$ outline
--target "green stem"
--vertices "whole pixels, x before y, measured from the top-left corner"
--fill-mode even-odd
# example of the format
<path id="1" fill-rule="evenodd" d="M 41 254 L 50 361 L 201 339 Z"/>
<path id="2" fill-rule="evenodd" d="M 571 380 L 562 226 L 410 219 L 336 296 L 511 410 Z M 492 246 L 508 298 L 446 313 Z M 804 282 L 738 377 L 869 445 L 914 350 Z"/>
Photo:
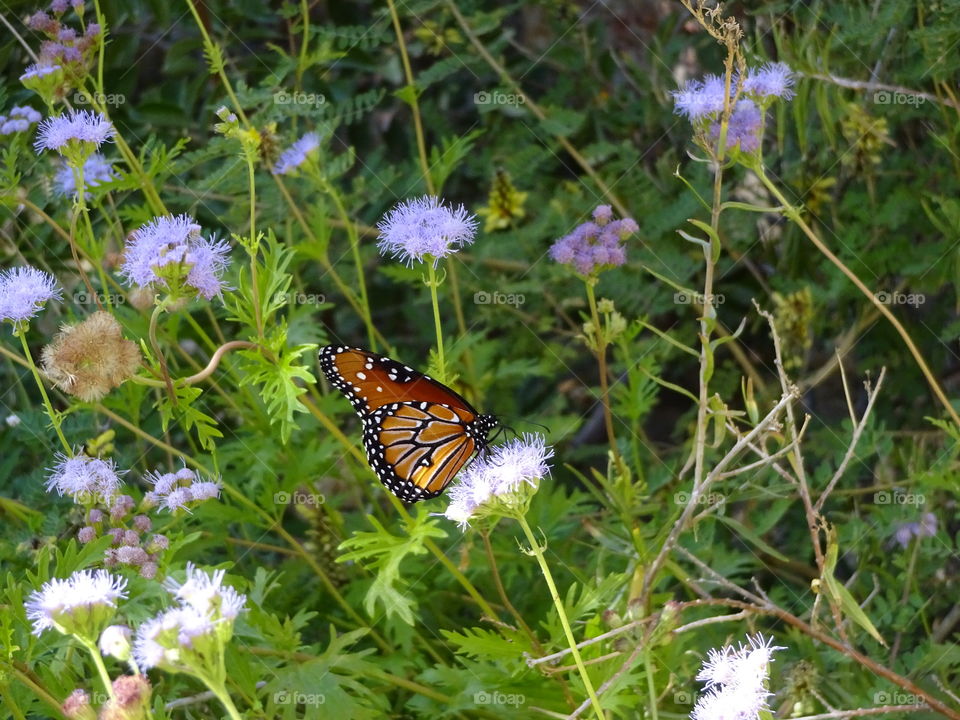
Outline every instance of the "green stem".
<path id="1" fill-rule="evenodd" d="M 72 457 L 74 454 L 71 447 L 65 438 L 62 431 L 60 418 L 59 414 L 54 411 L 53 407 L 45 388 L 41 377 L 28 345 L 25 335 L 25 327 L 16 328 L 15 332 L 20 338 L 24 353 L 30 368 L 41 394 L 48 416 L 55 431 L 63 446 L 68 457 Z"/>
<path id="2" fill-rule="evenodd" d="M 224 683 L 214 683 L 208 678 L 201 676 L 208 688 L 217 698 L 225 708 L 231 720 L 243 720 L 226 688 Z"/>
<path id="3" fill-rule="evenodd" d="M 583 661 L 551 572 L 543 554 L 543 549 L 536 539 L 524 515 L 518 515 L 516 518 L 530 544 L 530 551 L 536 558 L 546 581 L 564 631 L 571 653 L 588 694 L 595 713 L 598 720 L 605 720 L 601 705 Z"/>
<path id="4" fill-rule="evenodd" d="M 149 341 L 152 349 L 160 365 L 167 392 L 172 404 L 176 405 L 176 397 L 166 360 L 160 347 L 157 338 L 157 325 L 159 316 L 166 306 L 170 297 L 166 297 L 155 305 L 154 309 L 151 315 L 148 332 Z"/>
<path id="5" fill-rule="evenodd" d="M 330 196 L 345 227 L 350 243 L 351 251 L 355 265 L 360 296 L 361 314 L 365 324 L 371 349 L 375 352 L 377 351 L 376 334 L 373 326 L 372 317 L 362 261 L 359 249 L 360 240 L 355 224 L 351 218 L 337 190 L 314 166 L 312 174 L 326 193 Z"/>
<path id="6" fill-rule="evenodd" d="M 249 248 L 251 276 L 251 291 L 254 309 L 257 337 L 263 340 L 263 322 L 261 305 L 259 295 L 258 272 L 257 261 L 259 242 L 256 231 L 256 201 L 254 157 L 250 149 L 245 146 L 244 153 L 247 165 L 250 202 L 250 217 Z"/>
<path id="7" fill-rule="evenodd" d="M 429 163 L 427 157 L 425 140 L 418 102 L 417 91 L 398 13 L 393 0 L 386 0 L 392 20 L 399 48 L 407 86 L 410 90 L 409 97 L 409 104 L 411 108 L 414 121 L 415 134 L 417 143 L 419 161 L 425 184 L 429 195 L 435 195 L 436 191 L 431 177 Z"/>
<path id="8" fill-rule="evenodd" d="M 584 281 L 594 329 L 594 348 L 598 363 L 601 388 L 601 401 L 608 440 L 618 471 L 622 476 L 626 477 L 626 467 L 618 448 L 609 398 L 608 371 L 606 360 L 606 341 L 596 301 L 592 278 Z"/>
<path id="9" fill-rule="evenodd" d="M 70 232 L 68 238 L 72 256 L 78 272 L 85 285 L 90 296 L 101 310 L 103 310 L 99 297 L 83 267 L 78 248 L 77 233 L 78 219 L 86 214 L 86 203 L 84 187 L 84 172 L 83 168 L 84 162 L 82 158 L 75 158 L 75 164 L 71 160 L 76 193 L 76 198 L 71 216 Z"/>
<path id="10" fill-rule="evenodd" d="M 77 636 L 75 636 L 80 642 L 89 651 L 105 689 L 112 702 L 116 700 L 111 679 L 107 671 L 101 655 L 97 647 L 96 642 Z"/>
<path id="11" fill-rule="evenodd" d="M 427 256 L 428 279 L 426 283 L 430 289 L 433 311 L 437 343 L 438 361 L 438 380 L 442 383 L 446 383 L 446 367 L 441 323 L 439 309 L 437 289 L 439 285 L 434 264 L 433 258 Z"/>

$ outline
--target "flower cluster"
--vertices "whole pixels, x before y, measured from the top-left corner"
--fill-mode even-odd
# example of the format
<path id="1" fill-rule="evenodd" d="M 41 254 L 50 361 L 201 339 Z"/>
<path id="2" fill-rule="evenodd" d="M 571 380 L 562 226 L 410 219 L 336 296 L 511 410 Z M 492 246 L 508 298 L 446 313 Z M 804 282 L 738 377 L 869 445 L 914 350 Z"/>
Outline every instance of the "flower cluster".
<path id="1" fill-rule="evenodd" d="M 465 527 L 471 518 L 485 516 L 487 512 L 495 509 L 510 510 L 523 506 L 530 496 L 521 491 L 525 488 L 534 489 L 549 470 L 547 462 L 553 455 L 552 448 L 547 447 L 541 434 L 525 435 L 493 449 L 490 454 L 478 457 L 462 473 L 457 484 L 453 485 L 448 492 L 450 502 L 443 515 Z"/>
<path id="2" fill-rule="evenodd" d="M 160 473 L 156 472 L 146 477 L 153 485 L 153 490 L 146 494 L 145 501 L 151 505 L 157 505 L 171 512 L 182 509 L 189 513 L 191 504 L 196 504 L 205 500 L 219 498 L 220 484 L 216 481 L 202 481 L 198 480 L 196 473 L 188 468 L 183 468 L 176 472 Z"/>
<path id="3" fill-rule="evenodd" d="M 91 66 L 101 33 L 101 27 L 97 22 L 90 23 L 80 32 L 66 24 L 63 17 L 72 3 L 55 0 L 51 4 L 49 12 L 37 11 L 25 21 L 30 29 L 43 34 L 46 38 L 41 45 L 37 63 L 28 67 L 20 78 L 25 86 L 38 92 L 47 101 L 63 98 L 71 87 L 79 86 Z M 72 6 L 81 20 L 84 12 L 84 2 L 74 1 Z"/>
<path id="4" fill-rule="evenodd" d="M 317 132 L 308 132 L 282 153 L 273 168 L 273 174 L 284 175 L 290 174 L 304 163 L 309 155 L 319 148 L 321 138 Z"/>
<path id="5" fill-rule="evenodd" d="M 141 670 L 156 667 L 175 672 L 211 672 L 211 665 L 222 668 L 224 646 L 232 636 L 234 621 L 246 604 L 246 596 L 223 584 L 224 570 L 208 574 L 188 563 L 186 580 L 182 585 L 168 580 L 166 587 L 180 604 L 161 613 L 142 625 L 138 630 L 133 650 L 134 657 Z"/>
<path id="6" fill-rule="evenodd" d="M 0 271 L 0 321 L 10 320 L 15 326 L 28 321 L 40 311 L 48 300 L 58 299 L 62 297 L 55 278 L 50 274 L 29 266 L 22 266 L 13 269 Z"/>
<path id="7" fill-rule="evenodd" d="M 58 453 L 56 465 L 49 471 L 46 487 L 47 493 L 56 490 L 59 495 L 68 495 L 78 502 L 89 505 L 99 502 L 107 504 L 111 503 L 121 487 L 120 475 L 113 460 L 94 458 L 81 454 L 69 457 Z"/>
<path id="8" fill-rule="evenodd" d="M 903 524 L 898 527 L 894 534 L 894 541 L 902 548 L 906 549 L 914 538 L 932 537 L 936 534 L 938 527 L 938 518 L 933 512 L 928 512 L 923 514 L 920 521 L 916 521 Z"/>
<path id="9" fill-rule="evenodd" d="M 44 150 L 53 150 L 66 157 L 68 161 L 78 166 L 82 163 L 105 142 L 109 141 L 115 134 L 114 126 L 101 114 L 87 111 L 74 111 L 65 114 L 49 117 L 39 124 L 37 136 L 34 145 L 38 153 Z"/>
<path id="10" fill-rule="evenodd" d="M 114 180 L 115 176 L 111 165 L 101 153 L 93 153 L 85 161 L 83 165 L 83 183 L 85 188 L 95 187 L 102 183 Z M 73 198 L 77 195 L 75 171 L 68 164 L 63 163 L 56 172 L 54 176 L 54 190 L 59 195 Z M 90 193 L 86 192 L 85 197 L 90 198 Z"/>
<path id="11" fill-rule="evenodd" d="M 74 635 L 94 641 L 115 613 L 117 599 L 126 597 L 126 580 L 103 570 L 80 570 L 65 579 L 53 579 L 43 585 L 41 589 L 32 593 L 25 604 L 28 619 L 32 621 L 34 635 L 40 635 L 43 631 L 53 628 L 64 634 Z"/>
<path id="12" fill-rule="evenodd" d="M 127 518 L 133 513 L 135 502 L 130 495 L 119 495 L 112 500 L 106 513 L 97 507 L 88 511 L 87 524 L 78 531 L 78 540 L 82 543 L 87 543 L 103 535 L 110 535 L 112 546 L 105 551 L 104 563 L 108 568 L 120 565 L 138 569 L 140 576 L 153 579 L 159 567 L 159 555 L 169 547 L 169 540 L 165 535 L 157 534 L 146 535 L 152 529 L 152 521 L 145 514 L 134 515 L 128 527 Z"/>
<path id="13" fill-rule="evenodd" d="M 58 388 L 87 402 L 96 401 L 134 375 L 141 363 L 141 353 L 137 344 L 123 338 L 120 324 L 110 313 L 98 311 L 77 325 L 64 325 L 52 342 L 42 350 L 42 363 L 44 372 Z"/>
<path id="14" fill-rule="evenodd" d="M 443 258 L 463 247 L 473 243 L 478 222 L 463 206 L 448 207 L 435 196 L 424 196 L 399 203 L 378 222 L 379 238 L 378 248 L 382 254 L 402 259 L 409 267 L 415 262 L 424 262 L 426 258 L 432 258 L 434 266 Z"/>
<path id="15" fill-rule="evenodd" d="M 188 215 L 157 217 L 134 232 L 125 247 L 123 264 L 121 270 L 128 284 L 144 288 L 164 288 L 174 296 L 191 291 L 208 300 L 221 293 L 224 287 L 222 275 L 228 263 L 229 246 L 226 242 L 202 237 L 200 226 Z"/>
<path id="16" fill-rule="evenodd" d="M 607 205 L 600 205 L 593 211 L 593 219 L 578 226 L 570 233 L 556 241 L 549 251 L 551 258 L 558 262 L 571 266 L 581 275 L 589 275 L 604 269 L 621 266 L 626 262 L 626 252 L 622 243 L 639 230 L 637 223 L 630 217 L 613 221 L 611 207 Z"/>
<path id="17" fill-rule="evenodd" d="M 728 149 L 738 148 L 743 153 L 753 153 L 759 150 L 762 139 L 765 110 L 777 99 L 788 100 L 793 97 L 794 74 L 785 63 L 769 63 L 759 68 L 749 70 L 743 79 L 741 94 L 731 112 L 727 131 L 726 144 Z M 728 96 L 723 78 L 713 75 L 708 75 L 702 79 L 689 81 L 682 89 L 673 92 L 674 111 L 690 120 L 696 130 L 714 143 L 719 139 L 721 126 L 720 119 Z M 730 94 L 731 100 L 740 81 L 735 76 L 731 81 Z"/>
<path id="18" fill-rule="evenodd" d="M 7 135 L 19 132 L 25 132 L 29 130 L 31 125 L 40 121 L 41 117 L 40 113 L 34 109 L 28 106 L 15 106 L 8 111 L 7 115 L 0 115 L 0 135 Z"/>
<path id="19" fill-rule="evenodd" d="M 691 715 L 692 720 L 756 720 L 760 712 L 768 709 L 767 698 L 771 696 L 765 685 L 773 652 L 784 648 L 772 646 L 772 639 L 765 639 L 759 634 L 752 637 L 748 636 L 748 646 L 741 645 L 737 650 L 728 645 L 719 650 L 711 649 L 696 679 L 706 682 L 706 692 L 699 697 Z"/>

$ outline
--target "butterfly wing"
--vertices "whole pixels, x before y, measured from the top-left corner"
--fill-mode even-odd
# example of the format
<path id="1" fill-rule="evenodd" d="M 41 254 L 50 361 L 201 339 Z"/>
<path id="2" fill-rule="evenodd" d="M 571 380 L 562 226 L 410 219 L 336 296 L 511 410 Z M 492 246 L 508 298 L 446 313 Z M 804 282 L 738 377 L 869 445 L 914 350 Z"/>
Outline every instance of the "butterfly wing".
<path id="1" fill-rule="evenodd" d="M 462 396 L 428 376 L 390 358 L 360 349 L 343 346 L 330 345 L 321 349 L 319 357 L 321 369 L 331 384 L 347 397 L 361 416 L 385 405 L 416 400 L 465 408 L 474 416 L 479 415 Z"/>
<path id="2" fill-rule="evenodd" d="M 477 413 L 460 395 L 426 375 L 389 358 L 355 348 L 329 346 L 322 349 L 320 355 L 321 368 L 330 382 L 350 400 L 363 423 L 363 441 L 368 461 L 382 483 L 403 501 L 413 502 L 438 496 L 478 449 L 485 447 L 488 433 L 498 423 L 494 417 Z"/>
<path id="3" fill-rule="evenodd" d="M 363 440 L 369 463 L 383 484 L 403 501 L 413 502 L 434 497 L 440 494 L 472 456 L 477 447 L 485 442 L 486 431 L 481 431 L 474 416 L 454 407 L 424 401 L 395 403 L 378 408 L 364 422 Z"/>

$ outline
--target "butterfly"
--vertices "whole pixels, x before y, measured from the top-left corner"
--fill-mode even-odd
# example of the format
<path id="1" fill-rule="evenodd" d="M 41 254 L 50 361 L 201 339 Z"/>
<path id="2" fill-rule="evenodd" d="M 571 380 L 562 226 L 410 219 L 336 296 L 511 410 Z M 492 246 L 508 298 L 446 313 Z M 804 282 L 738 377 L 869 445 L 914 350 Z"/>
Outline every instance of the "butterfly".
<path id="1" fill-rule="evenodd" d="M 478 413 L 462 396 L 436 380 L 390 358 L 360 349 L 330 344 L 319 351 L 320 366 L 329 382 L 349 399 L 363 424 L 363 442 L 369 464 L 385 487 L 400 499 L 411 503 L 438 496 L 475 454 L 487 448 L 490 432 L 499 424 L 495 416 Z"/>

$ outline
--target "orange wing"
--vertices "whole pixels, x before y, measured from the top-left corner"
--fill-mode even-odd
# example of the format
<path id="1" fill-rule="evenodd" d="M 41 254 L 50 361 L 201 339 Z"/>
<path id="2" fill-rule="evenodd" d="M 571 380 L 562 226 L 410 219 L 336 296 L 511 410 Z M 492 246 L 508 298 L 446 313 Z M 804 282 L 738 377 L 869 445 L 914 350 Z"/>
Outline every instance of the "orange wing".
<path id="1" fill-rule="evenodd" d="M 320 366 L 330 383 L 346 395 L 359 413 L 370 412 L 384 405 L 400 402 L 423 401 L 463 408 L 476 417 L 477 413 L 462 396 L 428 376 L 421 373 L 388 357 L 351 347 L 330 345 L 320 350 Z"/>
<path id="2" fill-rule="evenodd" d="M 485 440 L 486 431 L 482 431 L 484 438 L 478 438 L 479 427 L 466 418 L 464 411 L 449 406 L 423 402 L 419 403 L 397 403 L 377 409 L 365 423 L 364 442 L 368 460 L 382 483 L 404 501 L 413 502 L 439 495 Z"/>

